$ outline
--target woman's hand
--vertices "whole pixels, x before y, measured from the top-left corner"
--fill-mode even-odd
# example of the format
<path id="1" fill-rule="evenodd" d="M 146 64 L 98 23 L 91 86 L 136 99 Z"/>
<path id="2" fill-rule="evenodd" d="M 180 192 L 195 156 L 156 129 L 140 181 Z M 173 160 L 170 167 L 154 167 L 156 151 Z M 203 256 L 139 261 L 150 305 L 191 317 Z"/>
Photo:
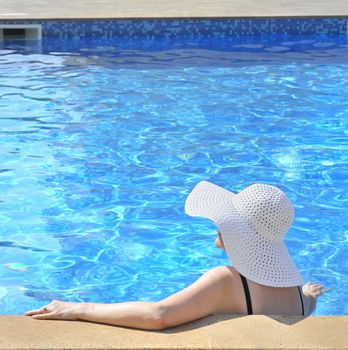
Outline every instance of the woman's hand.
<path id="1" fill-rule="evenodd" d="M 54 300 L 49 304 L 41 308 L 36 310 L 28 311 L 24 314 L 27 316 L 31 316 L 35 319 L 47 319 L 70 320 L 79 320 L 78 316 L 83 306 L 83 303 L 75 302 L 66 302 Z"/>
<path id="2" fill-rule="evenodd" d="M 327 290 L 321 290 L 325 287 L 323 285 L 309 282 L 304 285 L 303 285 L 302 289 L 304 294 L 311 297 L 316 298 L 321 295 L 330 290 L 331 290 L 331 288 L 325 289 Z"/>

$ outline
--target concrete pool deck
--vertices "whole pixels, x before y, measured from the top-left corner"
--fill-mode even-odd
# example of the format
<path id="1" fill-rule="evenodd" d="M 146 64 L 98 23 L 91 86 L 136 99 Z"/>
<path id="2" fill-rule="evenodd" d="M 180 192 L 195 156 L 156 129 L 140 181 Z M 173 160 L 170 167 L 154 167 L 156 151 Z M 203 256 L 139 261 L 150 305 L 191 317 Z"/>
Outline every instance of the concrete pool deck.
<path id="1" fill-rule="evenodd" d="M 104 18 L 188 18 L 211 17 L 294 17 L 337 16 L 348 16 L 348 0 L 342 0 L 218 0 L 178 0 L 172 1 L 162 0 L 56 0 L 0 0 L 0 19 L 73 19 Z"/>
<path id="2" fill-rule="evenodd" d="M 255 315 L 251 316 L 221 315 L 212 316 L 181 326 L 162 331 L 152 332 L 84 322 L 54 321 L 40 321 L 22 316 L 0 316 L 0 350 L 49 349 L 259 349 L 348 349 L 348 316 L 318 316 L 300 317 Z M 11 0 L 0 0 L 0 20 L 54 19 L 149 18 L 245 18 L 280 17 L 348 17 L 348 0 L 181 0 L 172 1 L 164 0 Z"/>
<path id="3" fill-rule="evenodd" d="M 222 315 L 208 317 L 188 324 L 161 331 L 145 331 L 84 322 L 62 321 L 42 321 L 23 316 L 0 316 L 0 350 L 49 349 L 209 349 L 334 349 L 348 349 L 348 317 L 332 316 L 311 316 L 307 317 L 295 316 L 290 317 L 257 315 L 249 316 L 241 316 Z"/>

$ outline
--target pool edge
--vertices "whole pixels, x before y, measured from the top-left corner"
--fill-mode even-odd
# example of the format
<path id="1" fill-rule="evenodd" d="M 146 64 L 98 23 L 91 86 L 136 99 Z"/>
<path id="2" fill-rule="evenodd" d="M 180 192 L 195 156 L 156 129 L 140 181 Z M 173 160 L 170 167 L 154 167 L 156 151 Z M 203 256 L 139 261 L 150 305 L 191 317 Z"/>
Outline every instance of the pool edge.
<path id="1" fill-rule="evenodd" d="M 0 316 L 0 346 L 0 350 L 49 349 L 173 349 L 339 349 L 348 349 L 348 316 L 276 316 L 254 315 L 250 316 L 228 315 L 213 315 L 197 321 L 162 331 L 146 331 L 85 322 L 63 321 L 41 321 L 22 316 Z"/>
<path id="2" fill-rule="evenodd" d="M 29 19 L 65 19 L 92 18 L 97 19 L 110 18 L 115 19 L 138 18 L 205 18 L 216 17 L 245 18 L 268 17 L 266 18 L 301 16 L 348 16 L 348 4 L 346 0 L 308 0 L 304 2 L 300 0 L 265 0 L 258 2 L 251 0 L 177 0 L 173 2 L 166 0 L 130 0 L 126 2 L 122 0 L 98 0 L 98 7 L 93 0 L 62 0 L 58 2 L 54 2 L 47 0 L 13 0 L 5 3 L 0 10 L 0 18 L 7 15 L 6 20 Z"/>
<path id="3" fill-rule="evenodd" d="M 239 20 L 247 19 L 253 20 L 278 19 L 327 19 L 333 18 L 344 19 L 348 17 L 348 12 L 347 14 L 327 15 L 322 14 L 314 15 L 275 15 L 261 15 L 225 16 L 213 16 L 209 15 L 203 16 L 170 16 L 172 15 L 164 16 L 95 16 L 89 16 L 59 17 L 51 17 L 47 16 L 43 17 L 37 17 L 33 16 L 27 17 L 17 17 L 11 16 L 7 17 L 1 16 L 0 21 L 73 21 L 113 20 L 117 21 L 124 20 L 234 20 L 241 19 Z"/>

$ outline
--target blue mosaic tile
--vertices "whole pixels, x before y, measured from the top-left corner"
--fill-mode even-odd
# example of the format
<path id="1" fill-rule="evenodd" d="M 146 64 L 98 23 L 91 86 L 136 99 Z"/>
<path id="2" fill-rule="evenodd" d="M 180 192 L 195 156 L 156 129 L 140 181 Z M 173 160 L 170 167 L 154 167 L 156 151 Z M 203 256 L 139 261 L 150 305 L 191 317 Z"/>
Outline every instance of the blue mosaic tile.
<path id="1" fill-rule="evenodd" d="M 251 35 L 266 35 L 281 34 L 285 35 L 298 34 L 317 34 L 321 35 L 342 34 L 347 34 L 347 27 L 348 17 L 346 18 L 301 18 L 283 19 L 271 18 L 249 19 L 144 19 L 104 20 L 44 20 L 0 21 L 0 24 L 42 24 L 42 32 L 43 38 L 76 39 L 80 39 L 88 37 L 93 38 L 109 39 L 114 38 L 150 38 L 159 37 L 173 38 L 181 36 L 205 36 L 209 37 L 224 36 L 228 36 L 241 37 Z"/>

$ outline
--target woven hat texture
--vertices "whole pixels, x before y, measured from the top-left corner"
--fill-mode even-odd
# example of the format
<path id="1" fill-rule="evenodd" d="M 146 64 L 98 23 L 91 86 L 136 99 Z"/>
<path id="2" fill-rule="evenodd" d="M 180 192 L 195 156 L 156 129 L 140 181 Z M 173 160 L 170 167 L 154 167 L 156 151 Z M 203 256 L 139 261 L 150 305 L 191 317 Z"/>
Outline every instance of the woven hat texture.
<path id="1" fill-rule="evenodd" d="M 246 188 L 236 194 L 212 183 L 207 181 L 201 181 L 193 189 L 187 198 L 185 204 L 185 210 L 188 215 L 208 218 L 216 224 L 222 236 L 226 253 L 236 269 L 247 278 L 259 284 L 276 287 L 290 287 L 304 284 L 304 280 L 301 274 L 290 255 L 284 242 L 284 238 L 293 221 L 294 211 L 292 204 L 283 191 L 272 185 L 257 183 Z"/>

